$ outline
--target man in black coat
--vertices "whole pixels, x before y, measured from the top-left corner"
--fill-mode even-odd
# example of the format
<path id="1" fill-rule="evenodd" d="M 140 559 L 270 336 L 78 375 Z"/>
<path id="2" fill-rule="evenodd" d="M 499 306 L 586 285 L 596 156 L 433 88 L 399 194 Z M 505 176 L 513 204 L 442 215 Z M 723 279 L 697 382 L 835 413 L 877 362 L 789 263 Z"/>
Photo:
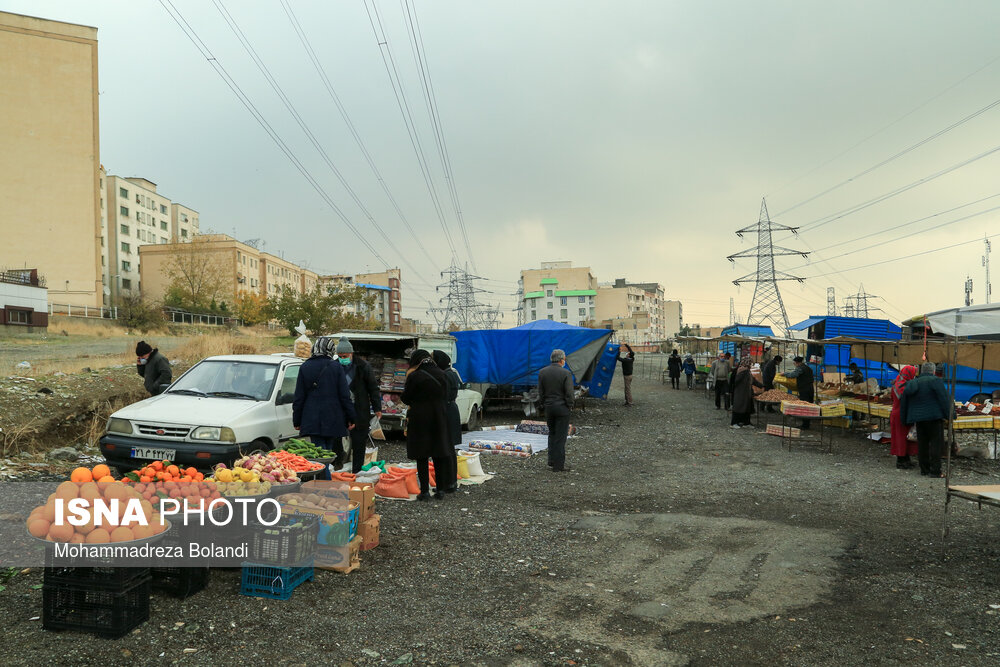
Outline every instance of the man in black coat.
<path id="1" fill-rule="evenodd" d="M 551 365 L 539 371 L 537 387 L 540 401 L 544 406 L 548 430 L 548 465 L 556 472 L 567 471 L 571 469 L 565 465 L 565 446 L 568 435 L 570 410 L 573 406 L 573 382 L 571 373 L 565 367 L 565 351 L 556 348 L 551 354 Z"/>
<path id="2" fill-rule="evenodd" d="M 401 399 L 408 407 L 406 415 L 407 457 L 416 461 L 420 491 L 417 500 L 423 501 L 430 498 L 429 473 L 429 459 L 433 458 L 436 476 L 447 472 L 450 463 L 447 459 L 448 437 L 446 407 L 447 381 L 443 373 L 434 363 L 429 352 L 418 348 L 410 357 L 410 365 Z M 433 497 L 443 499 L 442 479 L 435 479 L 439 485 Z"/>
<path id="3" fill-rule="evenodd" d="M 441 350 L 434 350 L 431 355 L 435 363 L 444 374 L 447 382 L 446 407 L 446 413 L 448 425 L 448 454 L 449 466 L 447 478 L 441 477 L 444 472 L 436 472 L 436 476 L 439 486 L 443 486 L 444 492 L 450 493 L 456 492 L 458 488 L 457 467 L 457 455 L 455 447 L 462 444 L 462 427 L 460 410 L 457 405 L 457 397 L 462 383 L 457 371 L 452 367 L 450 355 Z"/>
<path id="4" fill-rule="evenodd" d="M 630 407 L 633 405 L 631 386 L 632 381 L 635 356 L 634 352 L 628 344 L 623 342 L 619 345 L 617 361 L 622 364 L 622 371 L 625 399 L 625 406 Z"/>
<path id="5" fill-rule="evenodd" d="M 143 340 L 136 345 L 137 365 L 137 373 L 144 378 L 144 387 L 152 397 L 161 394 L 172 381 L 172 371 L 169 361 L 158 350 L 153 348 Z"/>
<path id="6" fill-rule="evenodd" d="M 336 354 L 345 372 L 352 397 L 357 419 L 355 428 L 350 431 L 352 472 L 356 474 L 362 470 L 369 438 L 370 424 L 372 413 L 381 420 L 381 397 L 378 380 L 367 361 L 359 357 L 354 357 L 353 346 L 347 337 L 341 337 L 336 348 Z M 335 468 L 339 469 L 347 455 L 337 458 L 334 463 Z"/>

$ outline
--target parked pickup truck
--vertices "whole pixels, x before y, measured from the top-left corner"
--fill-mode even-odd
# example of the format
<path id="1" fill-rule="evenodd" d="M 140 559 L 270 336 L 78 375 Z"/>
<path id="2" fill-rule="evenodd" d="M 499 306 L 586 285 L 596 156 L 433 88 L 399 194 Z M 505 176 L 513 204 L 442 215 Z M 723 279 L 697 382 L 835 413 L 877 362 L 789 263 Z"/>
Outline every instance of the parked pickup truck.
<path id="1" fill-rule="evenodd" d="M 384 429 L 396 432 L 404 431 L 406 407 L 398 400 L 406 376 L 401 374 L 408 365 L 406 360 L 412 351 L 419 348 L 429 351 L 440 350 L 448 354 L 453 363 L 457 361 L 456 338 L 446 334 L 426 334 L 348 330 L 329 336 L 335 340 L 346 337 L 350 340 L 356 354 L 364 358 L 372 365 L 376 378 L 380 383 L 383 413 L 381 422 Z M 473 431 L 478 427 L 484 395 L 463 384 L 456 399 L 463 427 Z"/>
<path id="2" fill-rule="evenodd" d="M 292 405 L 297 377 L 303 360 L 289 355 L 226 355 L 206 358 L 181 375 L 164 393 L 138 402 L 115 412 L 108 421 L 105 434 L 100 438 L 100 448 L 108 463 L 123 471 L 132 470 L 149 461 L 165 459 L 178 463 L 204 469 L 221 462 L 228 465 L 243 454 L 256 450 L 268 450 L 299 434 L 292 426 Z"/>

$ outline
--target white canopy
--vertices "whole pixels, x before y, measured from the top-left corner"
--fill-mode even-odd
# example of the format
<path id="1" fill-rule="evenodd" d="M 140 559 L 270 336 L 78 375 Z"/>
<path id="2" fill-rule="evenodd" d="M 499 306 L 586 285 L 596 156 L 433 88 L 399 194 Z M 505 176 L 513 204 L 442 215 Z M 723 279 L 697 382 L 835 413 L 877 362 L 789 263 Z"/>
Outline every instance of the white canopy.
<path id="1" fill-rule="evenodd" d="M 943 310 L 925 315 L 927 322 L 935 333 L 958 337 L 1000 335 L 1000 304 L 984 304 Z"/>

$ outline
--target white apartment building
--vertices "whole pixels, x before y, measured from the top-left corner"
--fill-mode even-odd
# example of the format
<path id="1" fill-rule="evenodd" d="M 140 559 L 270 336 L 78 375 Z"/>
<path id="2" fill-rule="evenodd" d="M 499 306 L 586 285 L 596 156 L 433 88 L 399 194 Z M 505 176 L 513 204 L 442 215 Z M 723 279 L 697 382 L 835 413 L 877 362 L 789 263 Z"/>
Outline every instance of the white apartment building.
<path id="1" fill-rule="evenodd" d="M 157 192 L 157 185 L 145 178 L 104 175 L 103 180 L 106 217 L 106 263 L 104 267 L 104 283 L 107 288 L 109 303 L 123 293 L 141 290 L 139 245 L 166 244 L 175 241 L 189 241 L 199 232 L 198 212 L 171 201 Z"/>

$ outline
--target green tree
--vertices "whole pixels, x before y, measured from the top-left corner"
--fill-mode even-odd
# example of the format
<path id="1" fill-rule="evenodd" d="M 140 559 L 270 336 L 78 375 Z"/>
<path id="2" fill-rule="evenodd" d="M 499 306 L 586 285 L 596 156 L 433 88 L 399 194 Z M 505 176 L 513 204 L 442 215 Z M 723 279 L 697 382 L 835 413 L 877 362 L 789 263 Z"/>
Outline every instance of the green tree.
<path id="1" fill-rule="evenodd" d="M 163 327 L 165 323 L 165 317 L 161 308 L 157 305 L 143 300 L 140 294 L 132 292 L 124 292 L 117 300 L 117 313 L 119 322 L 128 328 L 142 331 L 143 333 Z"/>
<path id="2" fill-rule="evenodd" d="M 265 323 L 268 319 L 267 307 L 268 303 L 267 298 L 262 295 L 250 292 L 243 292 L 236 297 L 234 307 L 236 316 L 249 326 Z"/>
<path id="3" fill-rule="evenodd" d="M 301 319 L 309 330 L 318 335 L 330 334 L 343 329 L 359 329 L 374 330 L 379 328 L 379 323 L 370 317 L 376 297 L 360 286 L 319 286 L 310 292 L 298 293 L 285 285 L 277 296 L 269 297 L 266 310 L 267 316 L 275 320 L 294 335 L 294 328 Z"/>

